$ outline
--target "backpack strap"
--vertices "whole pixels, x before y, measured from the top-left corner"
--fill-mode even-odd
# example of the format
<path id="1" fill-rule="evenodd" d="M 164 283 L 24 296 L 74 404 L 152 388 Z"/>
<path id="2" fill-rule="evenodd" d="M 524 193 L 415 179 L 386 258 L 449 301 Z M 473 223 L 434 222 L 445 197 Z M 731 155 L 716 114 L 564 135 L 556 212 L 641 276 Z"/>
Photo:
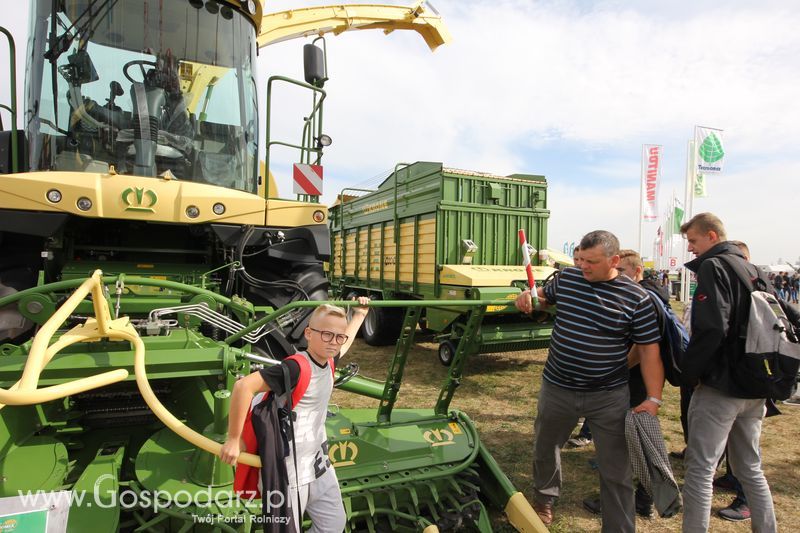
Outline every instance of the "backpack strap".
<path id="1" fill-rule="evenodd" d="M 738 279 L 745 286 L 749 295 L 758 290 L 774 295 L 774 292 L 767 282 L 759 273 L 757 268 L 742 258 L 734 255 L 723 254 L 715 257 L 730 268 Z M 729 339 L 745 338 L 746 336 L 749 318 L 749 314 L 738 316 L 731 315 L 730 320 Z"/>
<path id="2" fill-rule="evenodd" d="M 284 359 L 284 361 L 291 360 L 295 361 L 298 365 L 300 370 L 299 377 L 296 387 L 292 392 L 292 408 L 294 408 L 307 391 L 310 382 L 311 374 L 311 368 L 308 359 L 301 354 L 297 353 Z"/>
<path id="3" fill-rule="evenodd" d="M 300 370 L 298 382 L 292 393 L 292 407 L 294 408 L 306 392 L 310 383 L 311 375 L 311 368 L 310 363 L 306 357 L 299 353 L 285 358 L 284 360 L 292 360 L 298 363 Z M 333 357 L 328 360 L 332 375 L 335 379 L 335 362 Z"/>
<path id="4" fill-rule="evenodd" d="M 747 288 L 749 292 L 756 291 L 755 282 L 760 279 L 757 272 L 754 277 L 751 272 L 748 272 L 748 264 L 741 258 L 731 255 L 723 254 L 715 257 L 721 260 L 731 268 L 736 276 Z"/>
<path id="5" fill-rule="evenodd" d="M 666 314 L 668 310 L 655 292 L 645 287 L 644 288 L 654 308 L 659 329 L 659 333 L 663 335 L 665 327 L 665 322 L 667 317 Z"/>
<path id="6" fill-rule="evenodd" d="M 295 399 L 295 394 L 300 384 L 300 380 L 298 380 L 298 385 L 292 393 L 292 401 L 289 410 L 288 417 L 291 434 L 292 453 L 294 465 L 298 510 L 299 524 L 296 524 L 296 529 L 301 532 L 303 531 L 302 521 L 303 513 L 303 509 L 302 502 L 299 490 L 299 473 L 298 466 L 294 422 L 295 414 L 293 410 L 294 407 L 302 395 Z M 307 378 L 302 392 L 304 393 L 308 386 L 308 382 L 310 379 L 310 368 L 307 360 L 299 354 L 293 356 L 300 366 L 302 375 L 302 368 L 306 369 Z M 281 365 L 286 393 L 288 393 L 291 386 L 289 372 L 285 365 Z M 301 358 L 305 363 L 305 367 L 299 361 Z"/>
<path id="7" fill-rule="evenodd" d="M 259 473 L 259 469 L 239 462 L 235 467 L 234 480 L 234 492 L 245 497 L 261 498 L 261 494 L 258 488 Z M 245 444 L 245 449 L 241 451 L 257 454 L 258 450 L 257 440 L 252 422 L 252 403 L 246 416 L 241 437 Z"/>

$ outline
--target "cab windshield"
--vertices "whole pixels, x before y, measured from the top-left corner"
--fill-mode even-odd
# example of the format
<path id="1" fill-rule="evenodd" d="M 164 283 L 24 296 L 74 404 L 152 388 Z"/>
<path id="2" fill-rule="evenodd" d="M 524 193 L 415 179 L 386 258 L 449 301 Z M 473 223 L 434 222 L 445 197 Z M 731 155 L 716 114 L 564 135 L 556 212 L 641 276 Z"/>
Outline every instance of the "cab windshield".
<path id="1" fill-rule="evenodd" d="M 39 0 L 31 3 L 30 51 L 27 88 L 27 127 L 31 170 L 106 172 L 114 165 L 116 173 L 155 177 L 169 173 L 177 179 L 206 183 L 251 192 L 257 192 L 258 119 L 253 65 L 257 39 L 252 23 L 232 6 L 215 0 Z"/>

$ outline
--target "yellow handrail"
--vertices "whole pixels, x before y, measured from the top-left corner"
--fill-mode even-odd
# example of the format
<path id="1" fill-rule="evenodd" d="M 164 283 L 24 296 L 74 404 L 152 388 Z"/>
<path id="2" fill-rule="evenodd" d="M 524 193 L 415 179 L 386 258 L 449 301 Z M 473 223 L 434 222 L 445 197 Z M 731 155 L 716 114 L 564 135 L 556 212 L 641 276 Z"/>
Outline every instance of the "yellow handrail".
<path id="1" fill-rule="evenodd" d="M 104 386 L 126 379 L 129 374 L 127 370 L 121 369 L 114 370 L 65 383 L 39 389 L 37 387 L 42 370 L 61 349 L 74 343 L 99 339 L 105 337 L 113 338 L 112 322 L 108 304 L 103 293 L 102 274 L 98 269 L 91 277 L 81 284 L 65 303 L 50 317 L 35 336 L 20 380 L 8 389 L 0 389 L 0 409 L 5 405 L 29 405 L 50 401 Z M 96 318 L 87 320 L 85 324 L 75 327 L 64 335 L 53 346 L 48 346 L 56 331 L 91 291 Z"/>

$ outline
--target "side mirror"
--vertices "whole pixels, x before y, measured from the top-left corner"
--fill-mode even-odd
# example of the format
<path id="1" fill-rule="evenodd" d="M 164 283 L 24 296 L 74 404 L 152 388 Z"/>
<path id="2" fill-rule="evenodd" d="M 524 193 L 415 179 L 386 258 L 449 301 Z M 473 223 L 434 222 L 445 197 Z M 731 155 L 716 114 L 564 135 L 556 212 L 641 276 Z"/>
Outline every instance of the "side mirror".
<path id="1" fill-rule="evenodd" d="M 303 48 L 304 70 L 304 78 L 307 83 L 321 88 L 327 79 L 325 69 L 325 57 L 322 49 L 313 44 L 305 44 Z"/>

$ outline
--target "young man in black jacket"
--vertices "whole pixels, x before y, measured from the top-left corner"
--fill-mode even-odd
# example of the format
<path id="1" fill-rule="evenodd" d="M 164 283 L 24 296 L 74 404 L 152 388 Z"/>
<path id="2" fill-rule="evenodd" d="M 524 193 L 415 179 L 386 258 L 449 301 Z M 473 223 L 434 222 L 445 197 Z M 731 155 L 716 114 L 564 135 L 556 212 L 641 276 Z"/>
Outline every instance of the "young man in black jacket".
<path id="1" fill-rule="evenodd" d="M 710 213 L 700 213 L 680 227 L 688 242 L 688 250 L 696 255 L 686 266 L 697 274 L 698 283 L 692 300 L 691 339 L 683 364 L 683 375 L 688 382 L 697 384 L 688 411 L 689 435 L 686 456 L 686 469 L 683 495 L 684 505 L 683 532 L 704 532 L 708 530 L 710 516 L 713 475 L 727 443 L 731 465 L 742 485 L 750 505 L 753 531 L 777 532 L 773 503 L 768 485 L 761 468 L 759 445 L 765 399 L 751 399 L 731 377 L 731 368 L 736 353 L 744 349 L 744 340 L 728 329 L 731 322 L 744 323 L 749 313 L 750 293 L 718 256 L 734 256 L 744 262 L 745 258 L 737 246 L 726 241 L 724 226 L 718 217 Z"/>

